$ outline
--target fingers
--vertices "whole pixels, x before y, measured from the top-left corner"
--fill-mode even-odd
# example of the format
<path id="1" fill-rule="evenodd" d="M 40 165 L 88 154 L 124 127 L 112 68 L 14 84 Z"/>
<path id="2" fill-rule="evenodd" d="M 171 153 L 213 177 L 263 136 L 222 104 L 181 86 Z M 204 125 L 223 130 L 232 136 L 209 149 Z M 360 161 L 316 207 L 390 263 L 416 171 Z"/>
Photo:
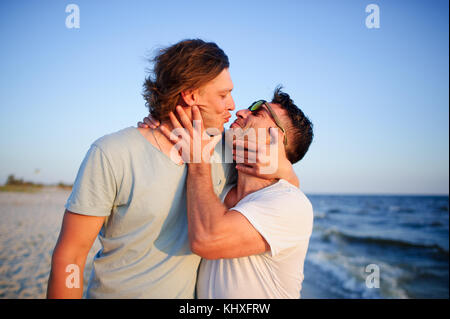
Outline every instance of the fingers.
<path id="1" fill-rule="evenodd" d="M 173 112 L 170 112 L 169 115 L 169 119 L 170 119 L 172 124 L 174 128 L 182 128 L 182 126 L 178 120 Z"/>
<path id="2" fill-rule="evenodd" d="M 280 150 L 285 148 L 284 141 L 284 134 L 286 134 L 282 132 L 281 129 L 271 127 L 273 128 L 269 128 L 270 138 L 271 141 L 270 142 L 271 145 L 277 145 Z"/>
<path id="3" fill-rule="evenodd" d="M 235 154 L 238 158 L 240 157 L 245 159 L 245 163 L 267 164 L 270 155 L 273 151 L 264 143 L 260 143 L 258 144 L 251 141 L 236 140 L 232 142 L 234 146 L 232 151 L 234 156 Z"/>
<path id="4" fill-rule="evenodd" d="M 263 151 L 272 144 L 276 144 L 279 139 L 277 133 L 278 128 L 269 128 L 269 135 L 263 134 L 258 135 L 258 137 L 254 136 L 253 137 L 245 135 L 243 136 L 237 136 L 233 143 L 237 147 L 242 147 L 253 151 L 257 151 L 260 149 Z"/>
<path id="5" fill-rule="evenodd" d="M 271 143 L 274 144 L 278 142 L 280 134 L 283 135 L 282 131 L 279 129 L 274 127 L 270 127 L 269 129 L 270 139 Z"/>
<path id="6" fill-rule="evenodd" d="M 205 130 L 204 129 L 202 117 L 199 109 L 197 105 L 194 105 L 192 108 L 192 112 L 193 120 L 195 121 L 199 121 L 198 123 L 202 124 L 200 126 L 201 131 Z"/>
<path id="7" fill-rule="evenodd" d="M 148 116 L 150 117 L 147 117 L 153 124 L 154 125 L 157 127 L 161 125 L 159 124 L 161 124 L 159 120 L 155 119 L 150 115 Z"/>
<path id="8" fill-rule="evenodd" d="M 137 125 L 139 128 L 148 128 L 150 127 L 146 124 L 141 122 L 138 122 Z"/>
<path id="9" fill-rule="evenodd" d="M 174 133 L 181 133 L 180 129 L 175 129 L 172 131 L 171 131 L 165 126 L 163 125 L 159 127 L 159 130 L 171 141 L 175 143 L 177 143 L 183 138 L 181 138 L 176 134 Z"/>
<path id="10" fill-rule="evenodd" d="M 233 150 L 233 160 L 234 160 L 238 163 L 249 163 L 247 164 L 254 163 L 259 163 L 261 162 L 259 158 L 258 157 L 256 152 L 250 152 L 244 149 L 239 149 L 237 150 Z"/>
<path id="11" fill-rule="evenodd" d="M 222 136 L 220 135 L 216 135 L 214 136 L 209 138 L 208 141 L 209 141 L 207 145 L 203 148 L 202 153 L 202 160 L 205 162 L 210 162 L 211 157 L 218 142 L 221 140 Z"/>
<path id="12" fill-rule="evenodd" d="M 157 124 L 156 126 L 147 116 L 145 119 L 144 117 L 144 123 L 149 127 L 153 129 L 156 129 L 157 128 Z"/>
<path id="13" fill-rule="evenodd" d="M 148 116 L 144 118 L 142 122 L 138 122 L 137 124 L 139 128 L 150 128 L 155 129 L 160 126 L 160 124 L 159 120 L 153 118 L 151 114 L 148 115 Z"/>
<path id="14" fill-rule="evenodd" d="M 177 106 L 176 109 L 178 115 L 184 128 L 186 128 L 190 133 L 193 129 L 191 121 L 184 110 L 183 107 L 179 106 Z"/>

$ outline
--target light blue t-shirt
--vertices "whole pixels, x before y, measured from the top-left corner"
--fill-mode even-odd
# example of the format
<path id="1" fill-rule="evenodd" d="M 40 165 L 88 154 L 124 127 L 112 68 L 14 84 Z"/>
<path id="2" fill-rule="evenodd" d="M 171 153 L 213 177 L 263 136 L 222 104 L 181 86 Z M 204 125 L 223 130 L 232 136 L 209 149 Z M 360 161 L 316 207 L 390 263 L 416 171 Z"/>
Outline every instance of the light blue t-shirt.
<path id="1" fill-rule="evenodd" d="M 186 202 L 186 188 L 187 166 L 176 164 L 143 137 L 137 128 L 130 127 L 114 133 L 104 136 L 93 143 L 80 167 L 72 192 L 65 206 L 67 210 L 79 214 L 95 216 L 108 216 L 99 234 L 102 249 L 96 254 L 87 291 L 87 298 L 194 298 L 197 269 L 201 258 L 191 252 L 188 237 Z M 219 164 L 212 164 L 213 183 L 216 194 L 220 194 L 227 180 L 233 183 L 236 173 L 232 164 Z M 216 151 L 215 156 L 220 156 Z"/>

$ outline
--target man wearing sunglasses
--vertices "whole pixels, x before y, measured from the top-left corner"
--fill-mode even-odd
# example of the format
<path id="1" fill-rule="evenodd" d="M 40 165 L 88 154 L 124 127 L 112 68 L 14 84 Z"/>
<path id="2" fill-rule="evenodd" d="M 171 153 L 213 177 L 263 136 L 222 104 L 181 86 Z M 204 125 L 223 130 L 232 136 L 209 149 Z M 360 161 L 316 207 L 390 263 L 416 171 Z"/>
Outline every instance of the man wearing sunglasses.
<path id="1" fill-rule="evenodd" d="M 188 228 L 191 250 L 203 258 L 199 269 L 197 283 L 197 298 L 299 298 L 303 277 L 303 266 L 312 230 L 313 213 L 311 204 L 301 190 L 283 179 L 269 179 L 247 174 L 240 168 L 236 185 L 227 185 L 219 197 L 213 191 L 210 162 L 204 161 L 199 163 L 191 161 L 188 165 L 187 194 L 188 212 Z M 239 140 L 243 132 L 254 131 L 256 139 L 260 138 L 259 134 L 275 129 L 279 129 L 279 141 L 283 141 L 279 149 L 286 152 L 286 156 L 292 164 L 301 160 L 306 153 L 313 139 L 312 124 L 304 114 L 293 102 L 288 95 L 277 88 L 271 103 L 261 100 L 254 103 L 248 108 L 237 112 L 237 118 L 228 132 L 239 131 L 235 145 L 252 143 Z M 170 140 L 188 139 L 192 146 L 195 138 L 194 127 L 182 108 L 178 106 L 177 110 L 181 125 L 175 116 L 171 116 L 173 127 L 178 128 L 184 127 L 189 133 L 179 138 L 163 127 L 162 131 Z M 192 120 L 201 120 L 200 112 L 193 107 Z M 235 160 L 240 163 L 238 152 L 233 151 Z M 244 156 L 245 163 L 237 165 L 246 165 L 248 154 Z"/>

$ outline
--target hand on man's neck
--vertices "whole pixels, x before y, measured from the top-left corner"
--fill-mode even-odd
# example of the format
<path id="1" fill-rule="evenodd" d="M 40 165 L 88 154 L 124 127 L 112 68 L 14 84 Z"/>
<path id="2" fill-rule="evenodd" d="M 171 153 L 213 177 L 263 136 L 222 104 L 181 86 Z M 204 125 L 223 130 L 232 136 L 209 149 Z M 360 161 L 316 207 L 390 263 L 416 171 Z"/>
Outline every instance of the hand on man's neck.
<path id="1" fill-rule="evenodd" d="M 174 127 L 170 119 L 171 118 L 168 118 L 162 121 L 160 126 L 165 126 L 169 131 L 173 131 L 174 129 Z M 192 108 L 189 106 L 186 105 L 182 107 L 185 112 L 191 123 L 192 121 Z M 173 113 L 177 118 L 180 123 L 181 123 L 180 119 L 179 118 L 175 109 L 174 109 Z"/>

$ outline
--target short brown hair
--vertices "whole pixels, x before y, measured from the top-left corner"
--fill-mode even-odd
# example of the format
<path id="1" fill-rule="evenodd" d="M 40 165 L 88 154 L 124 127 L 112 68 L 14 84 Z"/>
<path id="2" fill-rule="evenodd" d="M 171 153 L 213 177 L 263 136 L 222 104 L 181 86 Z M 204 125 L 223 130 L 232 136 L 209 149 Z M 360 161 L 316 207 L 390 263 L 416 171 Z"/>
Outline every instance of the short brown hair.
<path id="1" fill-rule="evenodd" d="M 145 78 L 143 96 L 152 116 L 160 120 L 164 120 L 168 118 L 168 114 L 175 109 L 179 99 L 180 93 L 186 90 L 199 88 L 219 75 L 224 69 L 229 67 L 229 61 L 227 55 L 214 42 L 208 42 L 198 39 L 190 39 L 181 41 L 160 51 L 154 58 L 150 60 L 154 65 L 148 77 Z"/>
<path id="2" fill-rule="evenodd" d="M 289 118 L 289 123 L 285 128 L 288 135 L 288 144 L 286 147 L 286 155 L 289 161 L 293 164 L 301 160 L 307 152 L 312 142 L 314 134 L 313 133 L 313 124 L 303 112 L 300 108 L 297 107 L 287 93 L 282 92 L 282 87 L 278 86 L 275 90 L 271 103 L 279 104 L 287 113 L 287 117 Z"/>

